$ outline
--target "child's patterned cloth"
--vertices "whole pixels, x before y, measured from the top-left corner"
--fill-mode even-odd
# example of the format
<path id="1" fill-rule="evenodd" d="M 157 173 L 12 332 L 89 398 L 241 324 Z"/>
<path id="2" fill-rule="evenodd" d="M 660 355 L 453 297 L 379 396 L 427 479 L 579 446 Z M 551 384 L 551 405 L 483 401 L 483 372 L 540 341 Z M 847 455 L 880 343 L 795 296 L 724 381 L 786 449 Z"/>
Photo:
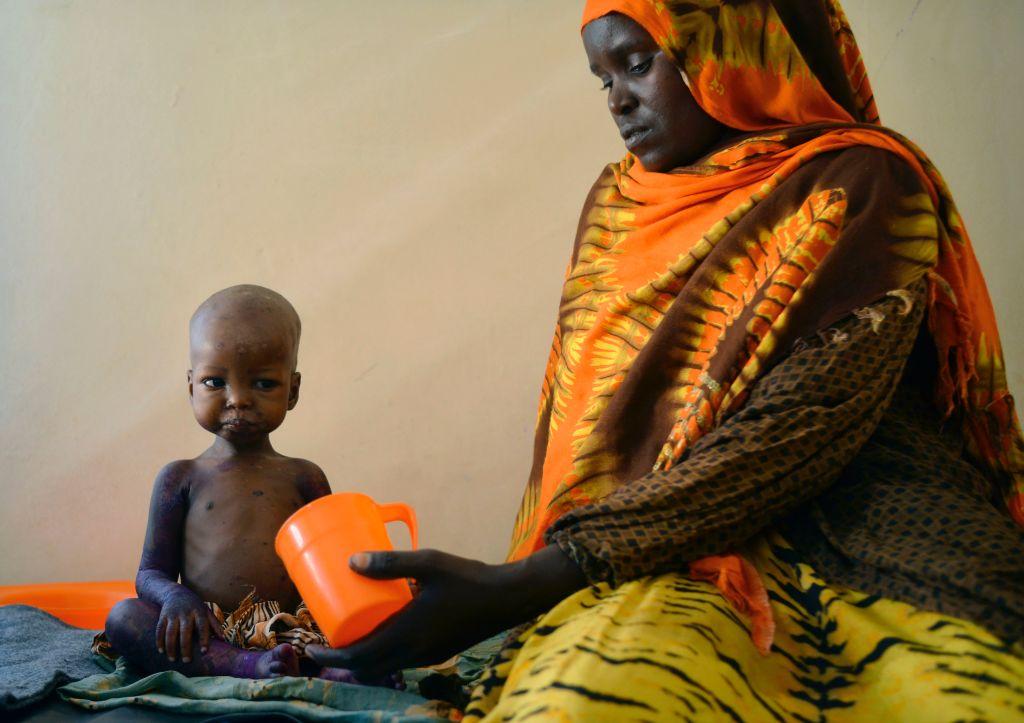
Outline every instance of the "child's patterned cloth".
<path id="1" fill-rule="evenodd" d="M 224 641 L 238 648 L 253 650 L 269 650 L 283 643 L 290 643 L 300 656 L 305 656 L 306 645 L 330 645 L 313 619 L 304 602 L 300 602 L 293 615 L 282 611 L 279 602 L 259 600 L 254 589 L 239 604 L 235 610 L 225 616 L 224 612 L 216 602 L 205 602 L 220 624 Z M 113 661 L 118 657 L 102 631 L 94 639 L 91 651 Z"/>

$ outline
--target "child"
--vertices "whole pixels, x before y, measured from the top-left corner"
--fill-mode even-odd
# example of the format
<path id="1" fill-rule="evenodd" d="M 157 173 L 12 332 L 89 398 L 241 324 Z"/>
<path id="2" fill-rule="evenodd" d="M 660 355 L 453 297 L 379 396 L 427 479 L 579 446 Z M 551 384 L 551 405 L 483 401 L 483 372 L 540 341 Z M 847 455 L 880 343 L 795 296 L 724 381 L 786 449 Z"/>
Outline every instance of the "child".
<path id="1" fill-rule="evenodd" d="M 242 285 L 216 292 L 197 309 L 190 322 L 189 394 L 197 422 L 216 437 L 210 447 L 195 459 L 172 462 L 161 470 L 154 484 L 145 543 L 136 582 L 139 598 L 121 601 L 107 618 L 105 634 L 110 646 L 134 665 L 148 672 L 172 669 L 188 675 L 227 675 L 260 678 L 300 674 L 300 656 L 308 642 L 325 643 L 273 549 L 275 535 L 286 518 L 305 504 L 332 492 L 322 470 L 310 461 L 282 456 L 273 449 L 268 438 L 298 401 L 300 374 L 295 370 L 301 322 L 292 305 L 278 293 L 258 286 Z M 347 671 L 323 669 L 323 677 L 353 681 Z M 308 669 L 313 662 L 304 658 L 303 667 Z"/>

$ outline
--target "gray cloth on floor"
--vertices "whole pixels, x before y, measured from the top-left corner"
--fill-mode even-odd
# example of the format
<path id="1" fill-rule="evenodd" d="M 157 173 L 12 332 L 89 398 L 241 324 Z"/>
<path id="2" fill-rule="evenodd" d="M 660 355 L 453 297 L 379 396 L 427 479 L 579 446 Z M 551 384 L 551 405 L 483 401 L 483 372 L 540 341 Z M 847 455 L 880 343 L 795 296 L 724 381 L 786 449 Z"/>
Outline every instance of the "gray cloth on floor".
<path id="1" fill-rule="evenodd" d="M 24 605 L 0 605 L 0 710 L 11 710 L 21 708 L 42 700 L 57 688 L 67 683 L 107 671 L 92 656 L 90 648 L 95 631 L 72 627 L 40 609 Z"/>

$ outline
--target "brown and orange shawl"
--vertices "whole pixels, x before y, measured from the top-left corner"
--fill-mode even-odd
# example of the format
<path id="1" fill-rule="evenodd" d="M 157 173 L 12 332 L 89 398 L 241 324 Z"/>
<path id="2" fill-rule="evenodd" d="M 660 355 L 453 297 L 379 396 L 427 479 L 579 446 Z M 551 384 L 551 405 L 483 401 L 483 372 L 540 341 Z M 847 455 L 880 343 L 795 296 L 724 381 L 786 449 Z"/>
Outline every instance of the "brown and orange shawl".
<path id="1" fill-rule="evenodd" d="M 928 158 L 908 140 L 881 126 L 860 53 L 838 0 L 692 0 L 589 0 L 582 25 L 611 12 L 626 14 L 645 28 L 680 69 L 698 104 L 721 123 L 747 133 L 731 145 L 673 173 L 649 173 L 631 153 L 605 170 L 593 188 L 583 210 L 564 288 L 538 414 L 534 463 L 515 526 L 509 558 L 518 560 L 543 546 L 545 530 L 565 512 L 599 500 L 623 484 L 679 462 L 693 442 L 743 405 L 749 388 L 802 337 L 926 275 L 929 285 L 928 330 L 939 353 L 935 403 L 947 416 L 961 409 L 969 455 L 992 478 L 992 498 L 1024 525 L 1024 449 L 1007 383 L 992 306 L 967 234 L 946 184 Z M 879 167 L 850 165 L 809 183 L 800 172 L 831 158 L 860 158 L 842 153 L 859 146 L 882 150 L 906 166 L 911 185 L 873 178 Z M 734 558 L 714 558 L 711 571 L 738 563 Z M 851 197 L 849 186 L 879 190 Z M 706 561 L 692 568 L 708 575 Z"/>

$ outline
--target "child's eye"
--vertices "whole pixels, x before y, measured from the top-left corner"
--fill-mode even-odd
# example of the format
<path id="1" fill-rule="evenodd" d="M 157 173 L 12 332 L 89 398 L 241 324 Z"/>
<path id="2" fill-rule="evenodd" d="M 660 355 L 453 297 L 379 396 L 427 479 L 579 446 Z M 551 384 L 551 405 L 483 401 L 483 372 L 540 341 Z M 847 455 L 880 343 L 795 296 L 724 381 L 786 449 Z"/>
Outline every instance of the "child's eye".
<path id="1" fill-rule="evenodd" d="M 220 389 L 225 386 L 225 382 L 223 378 L 215 377 L 210 377 L 202 380 L 203 385 L 209 388 L 216 389 Z"/>
<path id="2" fill-rule="evenodd" d="M 650 68 L 653 62 L 653 56 L 641 62 L 630 67 L 629 72 L 635 75 L 641 75 L 647 72 Z"/>
<path id="3" fill-rule="evenodd" d="M 254 386 L 259 390 L 270 390 L 280 385 L 276 380 L 263 379 L 254 381 Z"/>

